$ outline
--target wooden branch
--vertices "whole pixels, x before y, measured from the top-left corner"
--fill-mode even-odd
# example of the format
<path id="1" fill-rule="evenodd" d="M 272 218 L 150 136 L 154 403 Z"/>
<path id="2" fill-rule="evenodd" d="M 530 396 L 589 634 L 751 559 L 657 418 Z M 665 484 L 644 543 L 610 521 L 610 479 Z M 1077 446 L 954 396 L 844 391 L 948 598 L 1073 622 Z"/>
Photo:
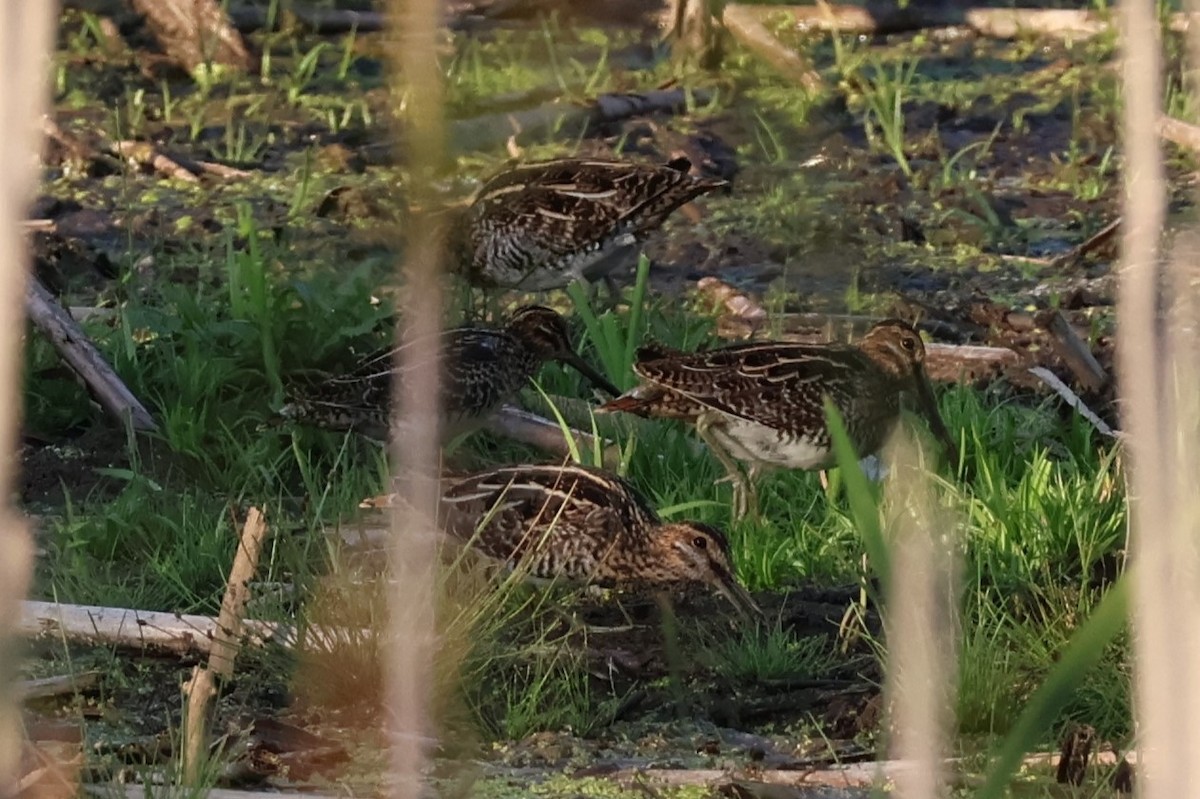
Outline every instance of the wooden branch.
<path id="1" fill-rule="evenodd" d="M 162 153 L 150 142 L 126 140 L 108 143 L 113 152 L 131 163 L 148 166 L 165 176 L 193 183 L 199 182 L 199 178 L 196 174 Z"/>
<path id="2" fill-rule="evenodd" d="M 221 6 L 216 0 L 131 0 L 134 9 L 146 18 L 149 27 L 166 53 L 189 72 L 193 73 L 210 65 L 218 65 L 242 71 L 250 69 L 251 59 L 239 33 L 230 23 Z"/>
<path id="3" fill-rule="evenodd" d="M 557 423 L 510 405 L 505 405 L 491 415 L 485 423 L 485 429 L 494 434 L 532 445 L 564 458 L 570 457 L 570 449 L 561 429 Z M 574 430 L 570 430 L 579 451 L 592 452 L 596 442 L 590 434 Z M 620 453 L 614 445 L 604 444 L 603 459 L 606 466 L 614 466 L 620 462 Z"/>
<path id="4" fill-rule="evenodd" d="M 966 27 L 983 36 L 1006 39 L 1029 34 L 1066 38 L 1088 38 L 1114 29 L 1109 15 L 1085 10 L 1059 9 L 1006 9 L 962 7 L 958 4 L 944 3 L 933 5 L 878 5 L 874 7 L 801 5 L 781 6 L 732 4 L 727 9 L 735 6 L 760 20 L 766 20 L 780 14 L 790 17 L 798 29 L 847 33 L 888 34 L 940 27 Z M 1185 33 L 1193 16 L 1184 12 L 1170 15 L 1169 26 L 1172 31 Z"/>
<path id="5" fill-rule="evenodd" d="M 87 386 L 104 409 L 123 423 L 128 422 L 136 431 L 157 431 L 157 426 L 152 416 L 115 373 L 81 328 L 70 315 L 35 278 L 31 276 L 26 293 L 26 311 L 31 321 L 47 338 L 65 361 Z"/>
<path id="6" fill-rule="evenodd" d="M 1055 268 L 1062 268 L 1075 263 L 1088 255 L 1106 248 L 1115 248 L 1116 243 L 1114 240 L 1120 229 L 1122 218 L 1118 216 L 1117 218 L 1086 240 L 1062 255 L 1056 257 L 1050 261 L 1049 265 Z"/>
<path id="7" fill-rule="evenodd" d="M 1059 310 L 1047 313 L 1048 318 L 1042 322 L 1052 335 L 1055 349 L 1082 386 L 1094 392 L 1102 391 L 1110 382 L 1110 376 L 1095 358 L 1090 348 L 1076 333 L 1073 327 Z"/>
<path id="8" fill-rule="evenodd" d="M 810 61 L 797 51 L 783 45 L 759 20 L 758 15 L 745 6 L 738 4 L 731 4 L 725 7 L 722 17 L 723 26 L 735 39 L 786 78 L 794 82 L 811 94 L 816 94 L 824 88 L 824 81 Z"/>
<path id="9" fill-rule="evenodd" d="M 240 648 L 245 608 L 249 595 L 249 583 L 256 571 L 261 548 L 267 532 L 267 526 L 260 511 L 252 506 L 243 527 L 215 627 L 207 667 L 195 666 L 191 678 L 184 687 L 187 700 L 185 721 L 183 762 L 186 782 L 190 785 L 198 784 L 208 742 L 207 712 L 211 699 L 215 696 L 217 678 L 231 676 L 236 655 Z"/>
<path id="10" fill-rule="evenodd" d="M 91 670 L 76 674 L 61 675 L 44 678 L 21 680 L 16 683 L 15 690 L 16 696 L 25 702 L 81 692 L 88 690 L 96 686 L 99 680 L 100 671 Z"/>
<path id="11" fill-rule="evenodd" d="M 22 603 L 21 616 L 17 623 L 18 634 L 30 637 L 59 637 L 89 645 L 114 646 L 186 655 L 206 655 L 211 651 L 218 623 L 213 617 L 109 607 L 63 604 L 30 600 Z M 244 624 L 243 645 L 262 646 L 275 642 L 287 648 L 295 648 L 300 640 L 294 627 L 270 622 L 247 620 Z M 308 633 L 320 638 L 327 636 L 330 632 L 309 628 Z"/>
<path id="12" fill-rule="evenodd" d="M 928 343 L 926 347 L 925 369 L 930 379 L 939 382 L 960 382 L 975 381 L 998 376 L 1007 368 L 1019 365 L 1020 359 L 1016 352 L 1008 348 L 972 345 L 956 345 L 936 343 Z"/>

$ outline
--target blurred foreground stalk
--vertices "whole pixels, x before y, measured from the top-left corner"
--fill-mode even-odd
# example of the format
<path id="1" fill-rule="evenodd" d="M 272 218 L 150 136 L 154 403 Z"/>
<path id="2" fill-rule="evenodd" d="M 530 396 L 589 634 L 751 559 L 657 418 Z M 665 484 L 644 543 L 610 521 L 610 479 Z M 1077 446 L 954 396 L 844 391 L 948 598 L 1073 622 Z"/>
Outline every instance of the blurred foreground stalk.
<path id="1" fill-rule="evenodd" d="M 0 54 L 4 79 L 0 83 L 0 168 L 5 178 L 0 184 L 0 304 L 0 498 L 0 625 L 0 759 L 0 790 L 14 794 L 20 760 L 21 737 L 19 712 L 11 692 L 17 661 L 13 628 L 31 576 L 33 549 L 24 520 L 9 501 L 15 490 L 21 399 L 23 312 L 29 260 L 26 238 L 21 226 L 37 188 L 42 119 L 46 112 L 51 50 L 59 5 L 51 0 L 32 2 L 7 2 L 0 5 L 0 36 L 4 36 Z"/>
<path id="2" fill-rule="evenodd" d="M 1149 799 L 1200 795 L 1200 680 L 1200 575 L 1197 537 L 1200 509 L 1194 486 L 1200 463 L 1198 363 L 1196 279 L 1185 252 L 1200 253 L 1194 233 L 1180 233 L 1176 240 L 1176 254 L 1164 266 L 1159 246 L 1165 219 L 1166 188 L 1157 127 L 1163 94 L 1160 25 L 1154 0 L 1127 0 L 1121 4 L 1124 92 L 1125 186 L 1119 296 L 1118 361 L 1126 445 L 1131 461 L 1130 509 L 1132 574 L 1134 582 L 1135 705 L 1140 769 L 1137 778 L 1138 794 Z"/>
<path id="3" fill-rule="evenodd" d="M 393 795 L 402 799 L 415 799 L 422 794 L 423 741 L 435 736 L 430 704 L 435 613 L 434 586 L 437 499 L 439 351 L 436 337 L 441 325 L 440 250 L 438 225 L 421 224 L 410 212 L 403 266 L 404 289 L 398 337 L 405 346 L 397 351 L 397 369 L 407 377 L 392 393 L 396 400 L 392 421 L 392 462 L 400 500 L 392 510 L 393 545 L 391 553 L 392 589 L 390 594 L 387 698 L 392 737 Z M 393 96 L 400 104 L 397 122 L 403 133 L 400 160 L 407 165 L 409 200 L 414 208 L 430 208 L 432 169 L 443 162 L 442 76 L 436 46 L 442 11 L 437 0 L 390 0 L 390 19 L 396 21 L 389 48 L 393 71 Z"/>

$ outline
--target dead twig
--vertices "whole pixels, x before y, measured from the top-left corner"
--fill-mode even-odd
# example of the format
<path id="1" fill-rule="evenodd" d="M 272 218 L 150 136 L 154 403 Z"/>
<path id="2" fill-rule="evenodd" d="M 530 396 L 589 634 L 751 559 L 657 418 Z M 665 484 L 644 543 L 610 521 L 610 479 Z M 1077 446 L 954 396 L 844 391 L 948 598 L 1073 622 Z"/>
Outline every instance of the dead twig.
<path id="1" fill-rule="evenodd" d="M 1065 253 L 1050 260 L 1048 265 L 1055 268 L 1062 268 L 1077 263 L 1085 257 L 1091 254 L 1107 248 L 1115 247 L 1115 239 L 1121 225 L 1122 220 L 1120 216 L 1083 242 Z"/>
<path id="2" fill-rule="evenodd" d="M 35 278 L 30 278 L 26 294 L 26 311 L 31 321 L 49 340 L 63 359 L 87 386 L 105 411 L 139 431 L 157 431 L 157 425 L 152 416 L 115 373 L 78 324 L 71 316 Z"/>

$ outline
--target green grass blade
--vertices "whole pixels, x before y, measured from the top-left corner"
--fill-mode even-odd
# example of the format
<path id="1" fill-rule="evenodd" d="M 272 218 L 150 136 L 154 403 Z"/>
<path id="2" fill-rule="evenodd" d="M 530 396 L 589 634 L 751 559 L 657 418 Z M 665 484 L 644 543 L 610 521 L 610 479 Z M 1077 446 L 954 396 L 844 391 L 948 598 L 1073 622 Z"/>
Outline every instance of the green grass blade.
<path id="1" fill-rule="evenodd" d="M 1073 694 L 1082 675 L 1098 663 L 1106 646 L 1111 643 L 1126 625 L 1129 601 L 1128 572 L 1114 584 L 1096 606 L 1089 619 L 1079 627 L 1064 650 L 1055 667 L 1032 696 L 1012 729 L 999 747 L 983 786 L 976 795 L 977 799 L 998 799 L 1004 795 L 1014 774 L 1020 766 L 1025 754 L 1036 745 L 1045 729 L 1052 723 Z"/>
<path id="2" fill-rule="evenodd" d="M 648 282 L 649 260 L 643 252 L 639 257 L 636 278 L 630 304 L 629 321 L 625 343 L 622 379 L 632 366 L 636 349 L 642 337 L 641 332 L 643 309 Z"/>
<path id="3" fill-rule="evenodd" d="M 890 576 L 890 559 L 879 516 L 875 492 L 862 470 L 840 414 L 830 400 L 825 398 L 825 413 L 839 470 L 845 483 L 852 516 L 858 529 L 864 545 L 886 595 Z"/>

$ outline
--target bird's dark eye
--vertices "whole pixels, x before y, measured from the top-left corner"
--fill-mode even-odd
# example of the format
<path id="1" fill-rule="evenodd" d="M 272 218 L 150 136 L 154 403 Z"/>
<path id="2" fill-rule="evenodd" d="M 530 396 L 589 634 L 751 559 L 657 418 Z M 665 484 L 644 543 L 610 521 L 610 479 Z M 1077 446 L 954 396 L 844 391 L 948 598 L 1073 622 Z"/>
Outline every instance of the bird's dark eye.
<path id="1" fill-rule="evenodd" d="M 693 539 L 693 544 L 696 548 L 701 549 L 705 549 L 707 545 L 707 539 L 701 536 L 698 536 Z"/>
<path id="2" fill-rule="evenodd" d="M 914 350 L 916 344 L 914 338 L 907 337 L 902 339 L 902 345 L 906 350 L 910 351 Z"/>

